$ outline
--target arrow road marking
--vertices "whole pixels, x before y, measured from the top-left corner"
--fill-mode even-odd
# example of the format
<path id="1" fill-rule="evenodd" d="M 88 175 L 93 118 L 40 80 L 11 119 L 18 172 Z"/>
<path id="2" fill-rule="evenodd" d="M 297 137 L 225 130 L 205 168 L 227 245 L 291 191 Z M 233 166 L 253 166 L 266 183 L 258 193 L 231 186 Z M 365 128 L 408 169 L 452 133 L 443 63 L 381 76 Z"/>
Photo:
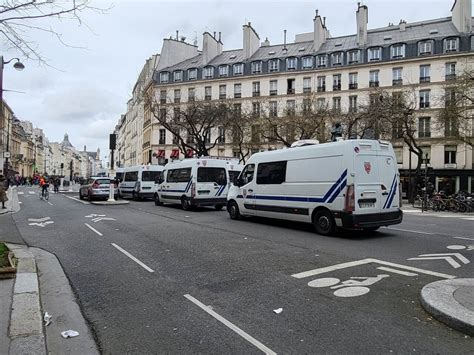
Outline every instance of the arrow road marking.
<path id="1" fill-rule="evenodd" d="M 96 223 L 103 220 L 115 220 L 114 218 L 102 217 L 96 217 L 98 218 L 93 218 L 92 221 Z"/>
<path id="2" fill-rule="evenodd" d="M 53 221 L 44 221 L 46 222 L 36 223 L 29 223 L 30 227 L 31 226 L 35 225 L 43 228 L 44 227 L 49 224 L 53 224 L 55 222 Z"/>
<path id="3" fill-rule="evenodd" d="M 101 214 L 90 214 L 84 217 L 87 218 L 100 217 L 104 217 L 107 215 Z"/>
<path id="4" fill-rule="evenodd" d="M 408 260 L 445 260 L 454 268 L 459 268 L 462 266 L 457 262 L 456 262 L 452 256 L 454 256 L 458 258 L 462 263 L 467 264 L 471 262 L 461 254 L 459 253 L 443 253 L 439 254 L 424 254 L 417 256 L 419 257 L 407 259 Z"/>
<path id="5" fill-rule="evenodd" d="M 43 217 L 45 218 L 36 219 L 32 218 L 28 218 L 28 221 L 35 222 L 42 222 L 52 219 L 49 217 Z"/>

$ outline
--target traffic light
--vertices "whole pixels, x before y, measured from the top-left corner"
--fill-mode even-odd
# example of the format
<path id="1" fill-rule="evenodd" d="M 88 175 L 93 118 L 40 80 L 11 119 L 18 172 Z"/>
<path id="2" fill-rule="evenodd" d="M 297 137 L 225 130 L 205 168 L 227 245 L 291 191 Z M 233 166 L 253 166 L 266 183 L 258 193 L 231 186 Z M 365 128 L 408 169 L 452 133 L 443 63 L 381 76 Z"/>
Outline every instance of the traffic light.
<path id="1" fill-rule="evenodd" d="M 61 163 L 60 166 L 61 169 L 65 168 L 64 167 L 64 163 Z"/>

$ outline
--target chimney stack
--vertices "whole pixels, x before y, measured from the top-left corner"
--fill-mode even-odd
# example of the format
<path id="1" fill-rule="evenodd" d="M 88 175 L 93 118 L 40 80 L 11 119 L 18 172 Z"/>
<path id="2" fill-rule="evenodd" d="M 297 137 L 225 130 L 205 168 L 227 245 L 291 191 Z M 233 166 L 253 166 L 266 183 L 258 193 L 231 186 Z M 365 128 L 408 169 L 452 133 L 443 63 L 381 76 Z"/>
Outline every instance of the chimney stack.
<path id="1" fill-rule="evenodd" d="M 363 5 L 362 6 L 360 2 L 358 4 L 358 9 L 356 13 L 357 27 L 357 42 L 359 46 L 365 46 L 367 43 L 367 32 L 368 14 L 368 10 L 367 6 Z"/>
<path id="2" fill-rule="evenodd" d="M 464 33 L 470 33 L 472 28 L 471 23 L 472 9 L 472 5 L 471 0 L 456 0 L 451 10 L 452 14 L 452 20 L 453 24 L 459 32 Z"/>
<path id="3" fill-rule="evenodd" d="M 243 25 L 243 48 L 244 60 L 248 59 L 258 50 L 260 43 L 260 39 L 258 35 L 251 25 L 250 21 L 248 24 Z"/>
<path id="4" fill-rule="evenodd" d="M 222 43 L 216 39 L 215 32 L 213 37 L 209 32 L 204 32 L 203 36 L 202 57 L 203 65 L 205 65 L 209 63 L 214 58 L 222 53 Z"/>
<path id="5" fill-rule="evenodd" d="M 328 36 L 327 33 L 328 33 L 326 27 L 321 18 L 319 15 L 318 10 L 316 10 L 316 14 L 314 20 L 313 18 L 314 26 L 314 35 L 313 33 L 314 49 L 316 51 L 318 51 L 325 42 Z"/>
<path id="6" fill-rule="evenodd" d="M 404 20 L 400 20 L 399 27 L 400 31 L 405 31 L 406 29 L 406 21 Z"/>

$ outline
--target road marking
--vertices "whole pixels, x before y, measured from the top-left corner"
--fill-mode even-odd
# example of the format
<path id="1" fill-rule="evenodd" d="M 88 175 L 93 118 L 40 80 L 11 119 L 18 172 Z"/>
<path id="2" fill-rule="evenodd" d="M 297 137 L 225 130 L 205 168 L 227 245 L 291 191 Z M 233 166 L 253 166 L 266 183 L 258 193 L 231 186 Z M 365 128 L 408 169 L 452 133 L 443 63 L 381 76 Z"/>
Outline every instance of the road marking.
<path id="1" fill-rule="evenodd" d="M 450 275 L 431 271 L 404 265 L 393 263 L 371 258 L 368 258 L 355 261 L 338 264 L 330 266 L 307 271 L 291 275 L 293 277 L 299 279 L 322 274 L 333 271 L 372 263 L 395 267 L 397 268 L 415 272 L 434 276 L 447 279 L 454 279 L 455 276 Z"/>
<path id="2" fill-rule="evenodd" d="M 458 237 L 454 237 L 452 238 L 466 240 L 470 240 L 474 241 L 474 239 L 470 238 Z"/>
<path id="3" fill-rule="evenodd" d="M 85 217 L 85 218 L 100 217 L 104 217 L 107 215 L 103 214 L 90 214 L 86 216 Z"/>
<path id="4" fill-rule="evenodd" d="M 462 266 L 457 262 L 455 261 L 453 257 L 457 257 L 462 263 L 467 264 L 471 262 L 461 254 L 459 253 L 441 253 L 437 254 L 424 254 L 417 256 L 419 257 L 407 259 L 408 260 L 444 260 L 448 262 L 453 268 L 459 268 Z"/>
<path id="5" fill-rule="evenodd" d="M 97 218 L 93 218 L 92 220 L 95 224 L 96 223 L 103 220 L 111 220 L 115 221 L 115 219 L 114 218 L 104 217 L 95 217 Z"/>
<path id="6" fill-rule="evenodd" d="M 55 222 L 53 221 L 44 221 L 46 222 L 33 223 L 29 223 L 30 226 L 35 226 L 33 225 L 38 226 L 44 228 L 45 226 L 49 224 L 53 224 Z"/>
<path id="7" fill-rule="evenodd" d="M 63 196 L 69 199 L 74 200 L 81 203 L 86 204 L 90 204 L 89 202 L 83 201 L 79 199 L 65 195 L 64 193 Z"/>
<path id="8" fill-rule="evenodd" d="M 104 235 L 91 226 L 89 224 L 85 223 L 86 226 L 94 232 L 100 236 L 102 236 Z"/>
<path id="9" fill-rule="evenodd" d="M 144 268 L 148 271 L 152 273 L 155 271 L 149 267 L 131 254 L 114 243 L 111 243 L 111 245 L 130 258 L 138 264 Z"/>
<path id="10" fill-rule="evenodd" d="M 28 190 L 29 194 L 35 195 L 37 193 L 33 191 L 29 191 Z"/>
<path id="11" fill-rule="evenodd" d="M 474 217 L 468 217 L 464 218 L 461 219 L 465 220 L 470 220 L 474 221 Z"/>
<path id="12" fill-rule="evenodd" d="M 36 219 L 32 218 L 28 218 L 28 221 L 33 222 L 42 222 L 52 219 L 49 217 L 45 217 L 43 218 Z"/>
<path id="13" fill-rule="evenodd" d="M 249 342 L 256 347 L 266 354 L 272 354 L 276 355 L 276 353 L 257 340 L 241 329 L 214 311 L 208 306 L 205 305 L 195 298 L 188 294 L 186 294 L 183 296 L 199 307 L 229 328 Z"/>
<path id="14" fill-rule="evenodd" d="M 19 194 L 17 195 L 23 195 L 25 193 L 21 191 L 17 193 Z"/>
<path id="15" fill-rule="evenodd" d="M 52 203 L 48 201 L 48 204 L 52 206 L 54 206 Z"/>
<path id="16" fill-rule="evenodd" d="M 377 267 L 378 270 L 380 270 L 394 273 L 402 275 L 411 277 L 416 276 L 419 274 L 409 272 L 396 269 L 388 268 L 389 267 L 385 267 L 381 266 L 383 267 Z"/>
<path id="17" fill-rule="evenodd" d="M 402 229 L 387 227 L 381 227 L 383 228 L 391 230 L 401 231 L 415 233 L 423 234 L 428 235 L 432 235 L 437 233 L 435 233 L 426 232 L 410 230 Z"/>

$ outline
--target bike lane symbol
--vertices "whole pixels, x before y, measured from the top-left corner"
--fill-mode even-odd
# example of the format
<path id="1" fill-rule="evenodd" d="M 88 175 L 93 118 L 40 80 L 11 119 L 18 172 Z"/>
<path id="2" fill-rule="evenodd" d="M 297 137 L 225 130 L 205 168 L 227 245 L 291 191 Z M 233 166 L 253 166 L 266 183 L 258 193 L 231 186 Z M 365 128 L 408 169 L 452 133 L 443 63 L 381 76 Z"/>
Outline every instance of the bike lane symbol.
<path id="1" fill-rule="evenodd" d="M 338 297 L 355 297 L 364 295 L 370 292 L 370 288 L 366 287 L 374 284 L 380 281 L 385 278 L 390 276 L 386 274 L 381 274 L 371 277 L 352 277 L 348 280 L 342 282 L 337 278 L 322 278 L 313 280 L 308 283 L 308 286 L 315 288 L 329 287 L 336 290 L 332 293 Z"/>

